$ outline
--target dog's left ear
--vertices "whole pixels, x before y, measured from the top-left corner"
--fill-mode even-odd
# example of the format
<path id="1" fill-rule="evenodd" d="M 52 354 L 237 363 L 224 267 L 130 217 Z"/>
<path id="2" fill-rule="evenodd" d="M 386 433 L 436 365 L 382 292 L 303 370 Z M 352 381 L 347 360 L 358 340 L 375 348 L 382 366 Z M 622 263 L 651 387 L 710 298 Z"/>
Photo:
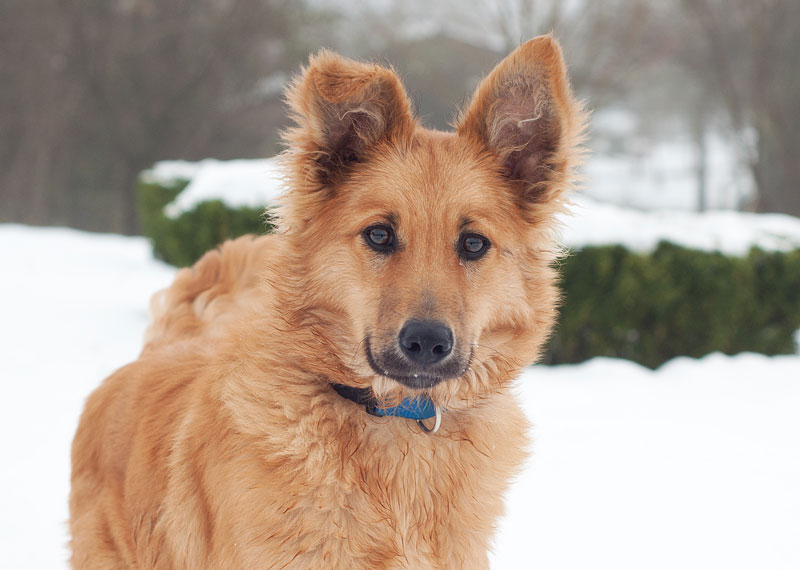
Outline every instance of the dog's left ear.
<path id="1" fill-rule="evenodd" d="M 580 154 L 577 149 L 584 121 L 581 105 L 573 98 L 560 47 L 551 36 L 540 36 L 523 44 L 497 65 L 478 87 L 468 108 L 459 118 L 456 127 L 459 134 L 477 140 L 500 159 L 504 175 L 518 187 L 519 195 L 524 204 L 547 203 L 570 183 L 571 170 Z"/>
<path id="2" fill-rule="evenodd" d="M 377 143 L 407 135 L 414 126 L 408 98 L 397 74 L 392 70 L 379 65 L 354 61 L 324 49 L 310 58 L 309 64 L 287 90 L 287 100 L 293 111 L 293 117 L 297 126 L 287 132 L 285 137 L 291 148 L 302 153 L 303 169 L 322 186 L 334 183 L 346 175 L 353 164 L 362 161 Z"/>

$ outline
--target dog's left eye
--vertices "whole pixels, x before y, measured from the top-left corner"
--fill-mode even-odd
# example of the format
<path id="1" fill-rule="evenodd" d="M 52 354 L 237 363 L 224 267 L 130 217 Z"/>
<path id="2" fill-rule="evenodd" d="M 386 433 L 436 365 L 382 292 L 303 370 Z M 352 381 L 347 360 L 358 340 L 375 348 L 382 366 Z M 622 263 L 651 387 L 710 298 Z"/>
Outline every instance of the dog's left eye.
<path id="1" fill-rule="evenodd" d="M 478 234 L 470 233 L 461 235 L 459 242 L 458 252 L 461 257 L 467 260 L 474 260 L 478 259 L 484 255 L 491 245 L 488 239 Z"/>
<path id="2" fill-rule="evenodd" d="M 379 252 L 388 253 L 394 250 L 395 246 L 395 237 L 393 229 L 389 226 L 383 225 L 375 225 L 367 228 L 363 231 L 363 236 L 367 244 L 373 249 Z"/>

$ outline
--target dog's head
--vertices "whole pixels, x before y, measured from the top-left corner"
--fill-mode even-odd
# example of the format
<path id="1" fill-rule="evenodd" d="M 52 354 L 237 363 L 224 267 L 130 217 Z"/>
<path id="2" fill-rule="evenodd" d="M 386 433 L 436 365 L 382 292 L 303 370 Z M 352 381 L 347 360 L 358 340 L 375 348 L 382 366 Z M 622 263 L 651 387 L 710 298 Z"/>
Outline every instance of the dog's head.
<path id="1" fill-rule="evenodd" d="M 285 134 L 289 147 L 286 156 L 291 188 L 281 222 L 294 256 L 296 296 L 295 320 L 301 320 L 337 354 L 351 377 L 337 380 L 371 385 L 379 395 L 426 389 L 434 399 L 452 408 L 498 388 L 535 359 L 554 322 L 557 300 L 552 264 L 558 249 L 553 236 L 554 216 L 563 207 L 563 194 L 572 181 L 584 116 L 571 93 L 559 46 L 550 36 L 529 40 L 501 62 L 477 88 L 472 101 L 457 121 L 455 132 L 430 131 L 417 124 L 399 78 L 392 70 L 376 65 L 355 62 L 324 51 L 314 57 L 289 89 L 288 97 L 297 125 Z"/>

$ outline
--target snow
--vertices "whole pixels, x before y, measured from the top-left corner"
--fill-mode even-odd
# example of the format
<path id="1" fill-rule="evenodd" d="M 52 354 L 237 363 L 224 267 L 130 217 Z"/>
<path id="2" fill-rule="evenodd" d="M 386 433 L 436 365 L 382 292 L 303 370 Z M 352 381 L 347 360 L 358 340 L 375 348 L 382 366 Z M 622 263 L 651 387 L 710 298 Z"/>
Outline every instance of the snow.
<path id="1" fill-rule="evenodd" d="M 145 182 L 166 185 L 172 185 L 179 182 L 192 180 L 204 166 L 220 162 L 213 159 L 207 159 L 206 161 L 194 162 L 180 160 L 164 161 L 156 163 L 152 168 L 145 171 L 141 174 L 141 179 Z"/>
<path id="2" fill-rule="evenodd" d="M 716 251 L 735 256 L 746 255 L 752 246 L 756 246 L 769 251 L 787 251 L 800 247 L 800 218 L 782 214 L 759 214 L 724 210 L 710 211 L 703 213 L 669 210 L 642 211 L 599 202 L 583 196 L 574 199 L 570 215 L 563 217 L 562 241 L 570 248 L 578 249 L 586 246 L 622 244 L 632 251 L 648 252 L 653 250 L 659 241 L 666 240 L 690 248 L 708 251 Z"/>
<path id="3" fill-rule="evenodd" d="M 699 152 L 696 143 L 685 132 L 663 133 L 657 138 L 642 133 L 639 117 L 627 109 L 609 109 L 594 113 L 591 119 L 592 150 L 584 169 L 586 180 L 585 194 L 599 201 L 626 207 L 647 210 L 657 209 L 691 211 L 696 210 L 698 203 L 698 178 Z M 755 196 L 755 185 L 752 174 L 747 165 L 750 133 L 736 137 L 709 130 L 704 137 L 706 150 L 705 177 L 707 207 L 711 209 L 734 209 Z"/>
<path id="4" fill-rule="evenodd" d="M 800 403 L 800 357 L 772 357 L 750 354 L 729 357 L 713 354 L 699 360 L 677 358 L 654 372 L 629 362 L 598 358 L 577 366 L 535 367 L 523 378 L 521 392 L 527 413 L 534 423 L 533 458 L 508 497 L 508 513 L 497 542 L 493 568 L 585 569 L 657 569 L 756 568 L 787 569 L 800 567 L 800 424 L 797 408 Z"/>
<path id="5" fill-rule="evenodd" d="M 722 252 L 731 255 L 745 255 L 753 245 L 772 251 L 785 251 L 800 247 L 800 218 L 778 214 L 757 214 L 726 210 L 716 210 L 700 213 L 677 209 L 660 209 L 645 211 L 597 201 L 591 192 L 594 182 L 590 177 L 585 191 L 575 197 L 570 216 L 564 218 L 566 228 L 563 234 L 563 242 L 572 249 L 592 245 L 606 245 L 621 244 L 634 251 L 650 252 L 662 239 L 687 247 Z M 167 215 L 174 218 L 207 200 L 220 200 L 233 207 L 264 207 L 275 202 L 285 188 L 276 157 L 262 160 L 206 161 L 191 163 L 171 161 L 158 163 L 143 175 L 149 180 L 170 183 L 181 178 L 192 181 L 166 208 Z M 613 168 L 603 179 L 614 179 Z M 627 180 L 624 176 L 615 179 Z"/>
<path id="6" fill-rule="evenodd" d="M 800 356 L 767 357 L 748 353 L 731 357 L 713 354 L 699 360 L 674 359 L 655 372 L 622 360 L 596 359 L 580 365 L 530 368 L 520 380 L 518 389 L 523 406 L 534 424 L 532 457 L 508 495 L 508 514 L 501 522 L 492 561 L 492 569 L 704 569 L 708 568 L 792 570 L 800 567 L 800 380 Z M 175 270 L 152 259 L 145 239 L 0 224 L 0 299 L 3 397 L 0 401 L 0 487 L 0 567 L 18 570 L 66 568 L 70 444 L 84 400 L 110 371 L 136 357 L 147 320 L 149 294 L 169 283 Z"/>
<path id="7" fill-rule="evenodd" d="M 17 570 L 66 568 L 67 500 L 69 488 L 69 456 L 72 437 L 87 394 L 110 372 L 137 356 L 147 321 L 147 304 L 150 293 L 169 284 L 175 270 L 152 259 L 150 244 L 145 239 L 84 233 L 62 229 L 39 229 L 0 224 L 0 299 L 3 396 L 0 400 L 0 488 L 0 568 Z"/>
<path id="8" fill-rule="evenodd" d="M 190 180 L 188 186 L 166 207 L 165 212 L 168 217 L 176 218 L 205 201 L 220 200 L 232 207 L 264 207 L 273 202 L 284 191 L 284 184 L 278 165 L 277 157 L 266 159 L 247 159 L 224 161 L 209 159 L 194 164 L 181 161 L 171 161 L 159 162 L 150 170 L 143 174 L 146 180 L 168 184 L 179 179 Z"/>

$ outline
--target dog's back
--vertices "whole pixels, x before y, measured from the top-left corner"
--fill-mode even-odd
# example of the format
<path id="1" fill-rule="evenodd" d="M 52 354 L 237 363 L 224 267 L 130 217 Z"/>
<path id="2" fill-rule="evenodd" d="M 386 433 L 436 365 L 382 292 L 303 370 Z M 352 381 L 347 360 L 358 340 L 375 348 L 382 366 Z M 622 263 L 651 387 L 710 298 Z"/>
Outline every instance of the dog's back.
<path id="1" fill-rule="evenodd" d="M 171 480 L 167 459 L 173 451 L 169 434 L 177 435 L 198 391 L 198 379 L 217 353 L 223 331 L 246 311 L 264 313 L 271 299 L 268 282 L 261 278 L 264 271 L 273 271 L 280 240 L 275 236 L 243 236 L 207 253 L 191 267 L 179 270 L 172 284 L 152 297 L 150 305 L 152 321 L 146 332 L 144 348 L 136 361 L 116 371 L 89 399 L 73 444 L 72 493 L 70 499 L 73 567 L 105 569 L 128 568 L 158 568 L 167 562 L 158 560 L 158 553 L 143 553 L 136 543 L 161 532 L 154 525 L 155 516 L 148 521 L 134 517 L 121 506 L 132 491 L 147 494 L 138 497 L 140 506 L 149 505 L 157 511 Z"/>
<path id="2" fill-rule="evenodd" d="M 281 241 L 274 236 L 257 236 L 248 235 L 229 241 L 208 252 L 192 266 L 179 270 L 172 284 L 152 297 L 150 303 L 151 323 L 145 333 L 143 352 L 155 350 L 171 343 L 203 336 L 209 339 L 222 337 L 228 323 L 233 322 L 244 309 L 254 311 L 267 300 L 269 295 L 265 298 L 262 277 L 271 269 L 270 260 L 277 257 L 276 249 L 280 247 Z"/>

